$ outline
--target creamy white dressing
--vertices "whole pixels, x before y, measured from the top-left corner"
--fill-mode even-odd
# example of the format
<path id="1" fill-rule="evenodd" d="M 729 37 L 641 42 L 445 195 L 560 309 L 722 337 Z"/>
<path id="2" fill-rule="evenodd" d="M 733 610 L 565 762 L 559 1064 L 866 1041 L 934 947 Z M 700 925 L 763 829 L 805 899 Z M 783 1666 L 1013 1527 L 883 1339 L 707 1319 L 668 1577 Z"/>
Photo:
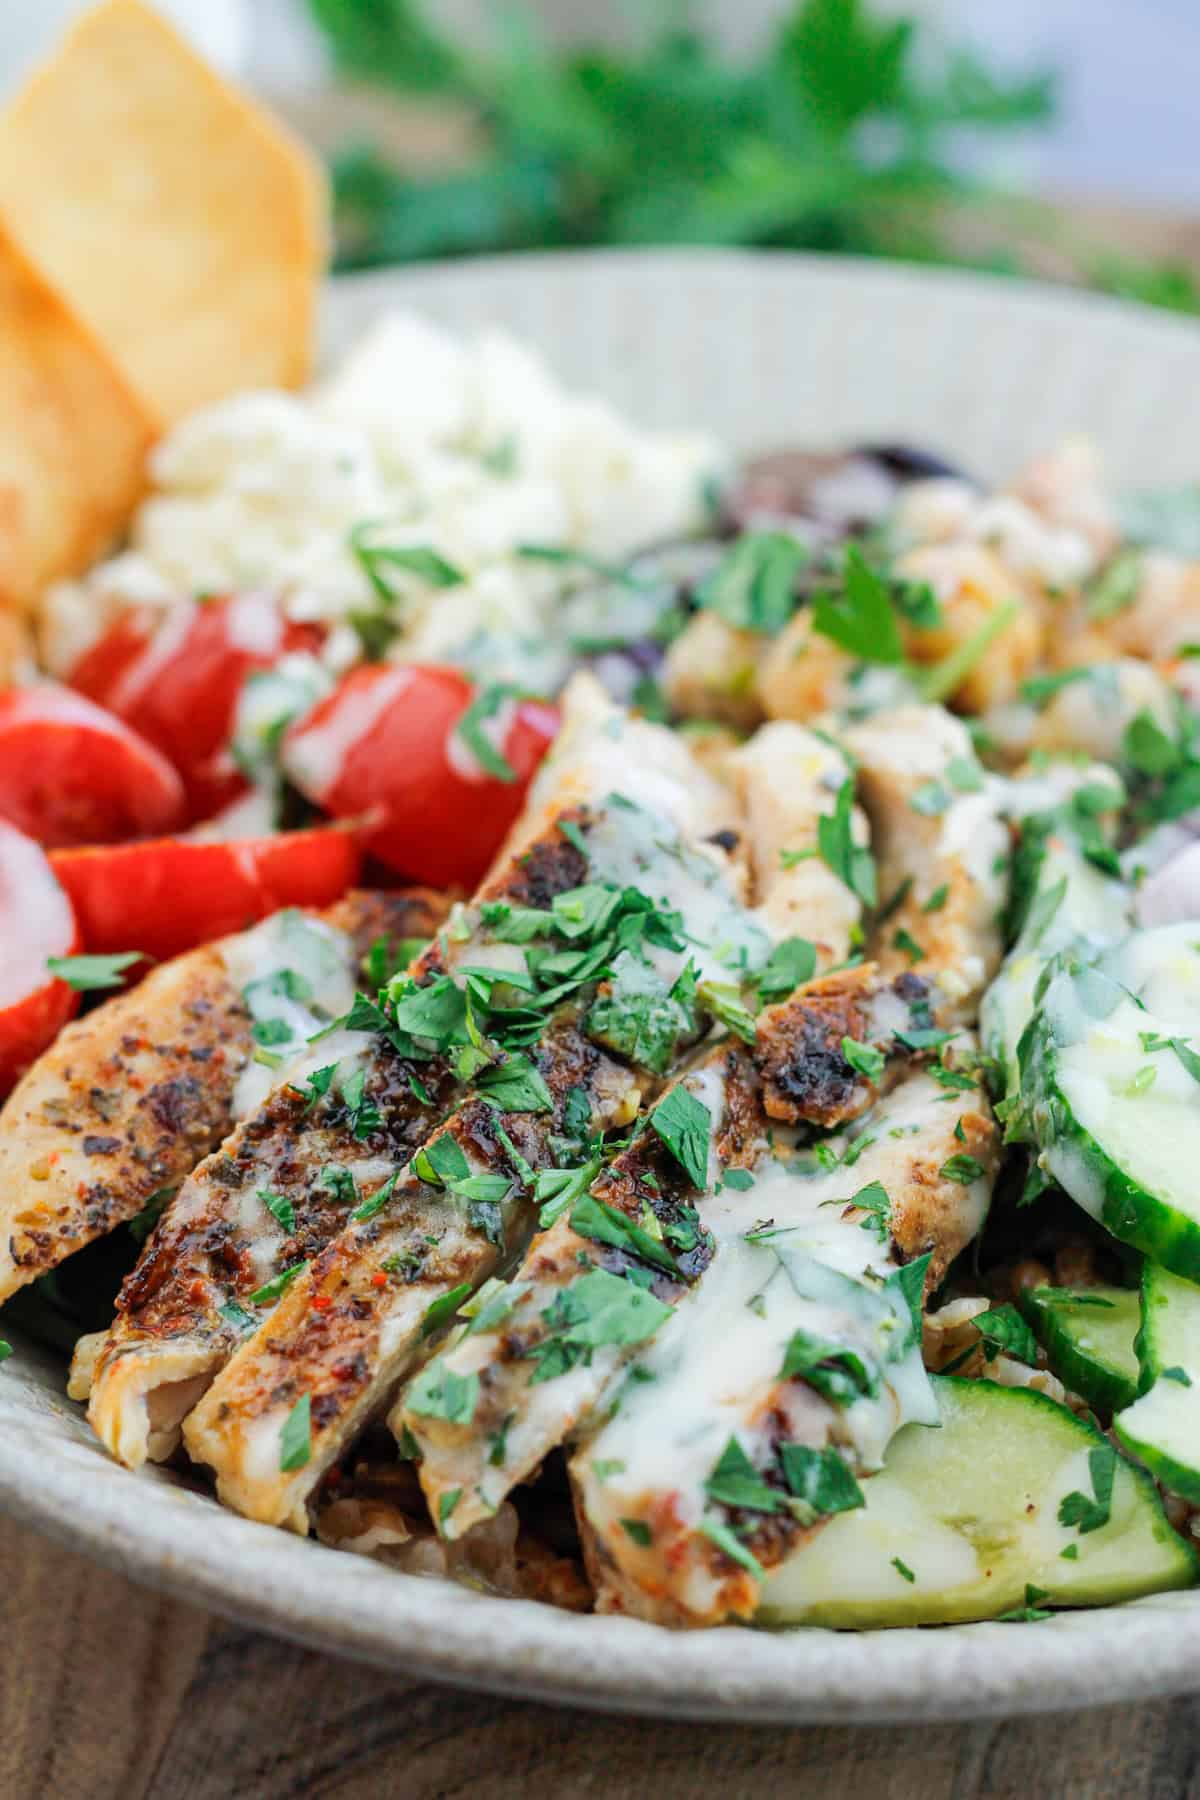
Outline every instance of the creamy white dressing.
<path id="1" fill-rule="evenodd" d="M 650 962 L 665 979 L 673 981 L 689 958 L 696 966 L 702 979 L 725 981 L 758 970 L 771 952 L 768 936 L 740 900 L 735 878 L 728 865 L 677 835 L 669 823 L 642 806 L 624 806 L 609 802 L 587 836 L 590 877 L 620 887 L 631 886 L 682 915 L 686 949 L 683 954 L 650 944 L 644 946 Z"/>
<path id="2" fill-rule="evenodd" d="M 446 762 L 455 774 L 465 781 L 479 783 L 496 779 L 493 773 L 486 768 L 457 725 L 447 733 L 444 746 Z M 495 712 L 486 717 L 476 719 L 475 728 L 498 756 L 504 757 L 506 742 L 516 717 L 517 701 L 511 697 L 502 701 Z"/>
<path id="3" fill-rule="evenodd" d="M 348 1013 L 355 997 L 355 950 L 347 934 L 325 922 L 289 909 L 272 916 L 260 925 L 221 944 L 222 954 L 229 976 L 240 989 L 260 1035 L 269 1035 L 273 1041 L 256 1046 L 261 1060 L 250 1060 L 237 1082 L 233 1100 L 234 1118 L 242 1120 L 257 1112 L 272 1089 L 286 1082 L 301 1083 L 316 1069 L 331 1062 L 357 1059 L 371 1042 L 369 1033 L 328 1030 L 332 1022 Z"/>
<path id="4" fill-rule="evenodd" d="M 889 1247 L 844 1210 L 853 1193 L 871 1180 L 868 1150 L 854 1168 L 804 1174 L 768 1156 L 758 1164 L 750 1190 L 726 1188 L 703 1204 L 704 1223 L 716 1236 L 716 1256 L 700 1282 L 684 1296 L 655 1339 L 633 1362 L 612 1399 L 616 1410 L 578 1456 L 589 1519 L 603 1532 L 625 1516 L 643 1517 L 647 1495 L 671 1495 L 674 1516 L 697 1527 L 711 1507 L 703 1487 L 732 1435 L 753 1461 L 771 1410 L 785 1409 L 792 1440 L 819 1448 L 835 1442 L 860 1473 L 879 1468 L 892 1434 L 907 1420 L 936 1424 L 936 1405 L 903 1296 L 883 1281 L 897 1267 Z M 806 1387 L 781 1383 L 780 1374 L 789 1339 L 801 1328 L 858 1354 L 878 1375 L 878 1392 L 837 1409 Z M 689 1573 L 689 1604 L 702 1605 L 709 1576 L 702 1568 Z M 768 1232 L 752 1229 L 766 1218 L 775 1222 Z"/>
<path id="5" fill-rule="evenodd" d="M 493 331 L 462 342 L 410 314 L 383 319 L 322 388 L 303 397 L 272 392 L 242 393 L 192 414 L 167 434 L 150 458 L 151 492 L 131 521 L 131 547 L 78 582 L 56 583 L 47 603 L 49 656 L 57 671 L 68 669 L 126 605 L 143 603 L 169 614 L 182 594 L 258 590 L 276 597 L 289 618 L 336 624 L 374 599 L 351 542 L 356 526 L 379 522 L 374 542 L 434 548 L 464 574 L 450 608 L 437 588 L 396 568 L 388 576 L 405 594 L 396 657 L 446 661 L 447 647 L 484 627 L 496 647 L 491 674 L 514 642 L 551 638 L 559 598 L 578 578 L 574 566 L 552 567 L 520 556 L 525 542 L 577 548 L 619 560 L 642 545 L 690 534 L 705 523 L 703 489 L 726 461 L 708 440 L 640 430 L 603 403 L 562 387 L 534 353 Z M 248 615 L 241 641 L 261 636 L 261 621 Z M 512 451 L 502 469 L 492 454 L 502 445 Z"/>
<path id="6" fill-rule="evenodd" d="M 318 799 L 331 791 L 340 776 L 347 751 L 360 742 L 402 697 L 415 678 L 413 670 L 399 667 L 364 688 L 357 688 L 348 696 L 344 696 L 319 725 L 311 726 L 288 741 L 283 754 L 283 767 L 303 792 Z"/>

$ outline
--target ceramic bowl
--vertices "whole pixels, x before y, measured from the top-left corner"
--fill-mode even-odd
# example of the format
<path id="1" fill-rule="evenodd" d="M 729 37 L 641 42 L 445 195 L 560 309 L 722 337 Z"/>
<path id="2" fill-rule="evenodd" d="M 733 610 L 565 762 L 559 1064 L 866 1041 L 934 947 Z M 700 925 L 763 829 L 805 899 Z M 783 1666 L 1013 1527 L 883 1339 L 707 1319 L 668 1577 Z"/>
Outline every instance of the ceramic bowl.
<path id="1" fill-rule="evenodd" d="M 497 322 L 536 342 L 564 379 L 602 392 L 645 424 L 709 427 L 738 450 L 900 440 L 939 450 L 983 477 L 999 479 L 1070 431 L 1095 438 L 1118 485 L 1157 485 L 1200 476 L 1200 328 L 1181 320 L 1098 298 L 956 273 L 780 254 L 669 251 L 502 258 L 362 276 L 330 284 L 325 312 L 326 348 L 336 351 L 388 305 L 413 306 L 454 329 Z M 1200 1666 L 1200 1590 L 1040 1622 L 849 1634 L 810 1629 L 774 1635 L 742 1628 L 680 1635 L 628 1620 L 578 1616 L 408 1576 L 237 1517 L 162 1469 L 132 1474 L 110 1462 L 65 1394 L 63 1362 L 15 1337 L 15 1355 L 0 1369 L 0 1507 L 143 1581 L 266 1629 L 397 1671 L 517 1695 L 706 1721 L 915 1720 L 1039 1711 L 1160 1695 L 1195 1687 Z"/>

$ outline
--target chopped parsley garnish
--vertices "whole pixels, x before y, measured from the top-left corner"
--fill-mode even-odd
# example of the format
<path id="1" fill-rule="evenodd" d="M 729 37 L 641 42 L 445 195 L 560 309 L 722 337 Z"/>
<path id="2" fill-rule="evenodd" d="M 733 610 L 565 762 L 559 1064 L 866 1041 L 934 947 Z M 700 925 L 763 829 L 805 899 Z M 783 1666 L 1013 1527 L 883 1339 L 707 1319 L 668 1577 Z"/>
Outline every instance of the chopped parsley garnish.
<path id="1" fill-rule="evenodd" d="M 649 1547 L 652 1541 L 652 1534 L 649 1525 L 641 1520 L 626 1518 L 622 1518 L 619 1522 L 629 1539 L 643 1549 Z"/>
<path id="2" fill-rule="evenodd" d="M 1162 1369 L 1160 1379 L 1169 1380 L 1185 1387 L 1191 1387 L 1193 1383 L 1186 1370 L 1179 1364 Z"/>
<path id="3" fill-rule="evenodd" d="M 308 1266 L 306 1258 L 283 1270 L 271 1280 L 250 1294 L 248 1298 L 250 1305 L 257 1305 L 276 1300 L 283 1294 L 297 1276 Z"/>
<path id="4" fill-rule="evenodd" d="M 470 1176 L 470 1167 L 464 1152 L 455 1138 L 448 1131 L 428 1142 L 413 1161 L 414 1172 L 420 1180 L 436 1186 L 442 1186 L 466 1179 Z"/>
<path id="5" fill-rule="evenodd" d="M 789 994 L 812 979 L 816 968 L 817 954 L 815 945 L 809 940 L 798 937 L 790 937 L 776 945 L 758 977 L 758 989 L 764 1001 L 781 998 Z"/>
<path id="6" fill-rule="evenodd" d="M 590 1195 L 585 1195 L 574 1207 L 570 1215 L 570 1225 L 578 1235 L 627 1251 L 634 1256 L 673 1275 L 677 1274 L 675 1260 L 663 1245 L 618 1209 Z"/>
<path id="7" fill-rule="evenodd" d="M 841 1041 L 842 1055 L 850 1067 L 870 1081 L 876 1082 L 884 1071 L 886 1060 L 884 1053 L 874 1046 L 861 1042 L 844 1035 Z"/>
<path id="8" fill-rule="evenodd" d="M 949 895 L 949 884 L 940 884 L 930 895 L 920 908 L 922 912 L 928 914 L 936 912 L 944 908 Z"/>
<path id="9" fill-rule="evenodd" d="M 355 1207 L 358 1202 L 358 1193 L 357 1184 L 351 1171 L 340 1165 L 331 1164 L 323 1166 L 320 1176 L 321 1185 L 328 1189 L 340 1203 Z"/>
<path id="10" fill-rule="evenodd" d="M 974 793 L 981 792 L 985 786 L 983 771 L 977 761 L 970 757 L 956 756 L 950 759 L 946 766 L 946 777 L 955 790 L 962 793 Z"/>
<path id="11" fill-rule="evenodd" d="M 440 1495 L 438 1505 L 438 1520 L 439 1530 L 446 1524 L 460 1501 L 462 1493 L 462 1487 L 456 1487 L 445 1491 Z"/>
<path id="12" fill-rule="evenodd" d="M 543 1230 L 547 1229 L 588 1189 L 600 1170 L 600 1159 L 596 1157 L 574 1168 L 556 1168 L 539 1171 L 535 1179 L 534 1188 L 535 1197 L 541 1204 L 538 1223 Z"/>
<path id="13" fill-rule="evenodd" d="M 627 1463 L 620 1459 L 596 1459 L 591 1462 L 591 1469 L 596 1481 L 603 1482 L 613 1475 L 624 1472 Z"/>
<path id="14" fill-rule="evenodd" d="M 697 986 L 697 998 L 706 1011 L 718 1022 L 752 1045 L 757 1037 L 754 1016 L 743 1003 L 740 990 L 731 984 L 703 980 Z"/>
<path id="15" fill-rule="evenodd" d="M 502 1112 L 525 1113 L 547 1112 L 553 1110 L 553 1100 L 544 1078 L 527 1056 L 512 1055 L 504 1062 L 481 1072 L 477 1084 L 481 1097 Z"/>
<path id="16" fill-rule="evenodd" d="M 140 1211 L 127 1222 L 127 1228 L 137 1242 L 142 1243 L 151 1233 L 167 1206 L 178 1190 L 176 1186 L 165 1186 L 151 1194 Z"/>
<path id="17" fill-rule="evenodd" d="M 308 1076 L 306 1083 L 307 1092 L 305 1096 L 306 1105 L 305 1110 L 311 1110 L 319 1100 L 328 1094 L 337 1070 L 337 1064 L 333 1063 L 317 1069 Z M 304 1089 L 299 1090 L 304 1094 Z"/>
<path id="18" fill-rule="evenodd" d="M 925 959 L 926 953 L 921 946 L 906 929 L 902 928 L 896 931 L 892 941 L 894 947 L 904 953 L 913 964 Z"/>
<path id="19" fill-rule="evenodd" d="M 385 1207 L 392 1196 L 401 1171 L 394 1171 L 376 1191 L 351 1212 L 350 1217 L 353 1222 L 364 1222 L 374 1217 Z"/>
<path id="20" fill-rule="evenodd" d="M 557 828 L 562 836 L 569 842 L 586 861 L 590 861 L 590 853 L 586 839 L 580 827 L 575 821 L 560 819 L 557 823 Z"/>
<path id="21" fill-rule="evenodd" d="M 881 1182 L 876 1180 L 867 1184 L 852 1196 L 848 1204 L 865 1211 L 868 1215 L 861 1223 L 861 1228 L 871 1232 L 882 1242 L 886 1238 L 891 1219 L 891 1200 Z"/>
<path id="22" fill-rule="evenodd" d="M 701 608 L 713 610 L 734 628 L 775 635 L 787 624 L 796 608 L 796 577 L 809 558 L 808 549 L 794 537 L 782 532 L 761 531 L 742 534 L 695 591 L 695 604 Z"/>
<path id="23" fill-rule="evenodd" d="M 407 1409 L 418 1416 L 441 1418 L 456 1424 L 469 1424 L 474 1416 L 479 1394 L 479 1377 L 474 1372 L 462 1377 L 439 1361 L 435 1361 L 422 1370 L 410 1387 L 407 1399 Z"/>
<path id="24" fill-rule="evenodd" d="M 905 1581 L 911 1584 L 915 1583 L 916 1577 L 914 1572 L 899 1556 L 891 1558 L 891 1564 Z"/>
<path id="25" fill-rule="evenodd" d="M 818 592 L 813 602 L 813 627 L 862 662 L 895 666 L 904 660 L 903 642 L 896 619 L 888 584 L 882 576 L 872 569 L 857 546 L 848 545 L 844 554 L 840 590 Z"/>
<path id="26" fill-rule="evenodd" d="M 1147 710 L 1143 710 L 1134 717 L 1126 728 L 1122 744 L 1123 759 L 1139 773 L 1148 776 L 1166 775 L 1177 767 L 1181 759 L 1180 747 Z"/>
<path id="27" fill-rule="evenodd" d="M 833 873 L 869 908 L 877 904 L 877 878 L 875 862 L 870 850 L 855 843 L 853 832 L 854 783 L 849 777 L 839 789 L 833 813 L 821 815 L 818 821 L 818 843 L 821 856 Z"/>
<path id="28" fill-rule="evenodd" d="M 1047 1590 L 1042 1590 L 1032 1584 L 1026 1584 L 1024 1592 L 1024 1606 L 996 1615 L 999 1622 L 1039 1622 L 1049 1618 L 1053 1615 L 1039 1604 L 1049 1597 Z"/>
<path id="29" fill-rule="evenodd" d="M 421 1321 L 420 1338 L 428 1337 L 453 1318 L 462 1302 L 470 1297 L 472 1284 L 466 1282 L 456 1286 L 439 1296 L 428 1306 Z"/>
<path id="30" fill-rule="evenodd" d="M 295 1212 L 293 1202 L 285 1196 L 269 1190 L 257 1190 L 258 1198 L 277 1221 L 285 1232 L 290 1235 L 295 1232 Z"/>
<path id="31" fill-rule="evenodd" d="M 1076 1526 L 1081 1536 L 1106 1525 L 1111 1515 L 1111 1502 L 1118 1455 L 1111 1445 L 1105 1444 L 1089 1451 L 1088 1463 L 1093 1492 L 1091 1497 L 1077 1490 L 1068 1494 L 1062 1499 L 1058 1511 L 1058 1522 L 1065 1526 Z"/>
<path id="32" fill-rule="evenodd" d="M 1032 706 L 1042 707 L 1066 687 L 1090 677 L 1091 671 L 1087 665 L 1077 665 L 1056 673 L 1030 677 L 1020 684 L 1020 697 Z"/>
<path id="33" fill-rule="evenodd" d="M 910 796 L 909 805 L 912 810 L 922 816 L 936 816 L 946 811 L 951 803 L 951 796 L 947 789 L 939 782 L 931 780 L 920 785 Z"/>
<path id="34" fill-rule="evenodd" d="M 590 1008 L 586 1023 L 589 1035 L 639 1064 L 659 1074 L 666 1073 L 680 1037 L 690 1033 L 694 1024 L 695 978 L 688 970 L 669 988 L 657 971 L 639 956 L 622 950 L 613 963 L 609 986 Z"/>
<path id="35" fill-rule="evenodd" d="M 1037 1366 L 1037 1342 L 1031 1330 L 1014 1306 L 1008 1303 L 974 1316 L 973 1322 L 981 1337 L 986 1359 L 991 1360 L 1003 1353 L 1031 1367 Z"/>
<path id="36" fill-rule="evenodd" d="M 753 1187 L 755 1178 L 752 1172 L 746 1169 L 733 1168 L 725 1170 L 720 1186 L 738 1191 L 746 1191 Z"/>
<path id="37" fill-rule="evenodd" d="M 835 1449 L 816 1449 L 800 1444 L 786 1443 L 780 1447 L 780 1460 L 786 1482 L 792 1495 L 817 1515 L 825 1516 L 859 1508 L 865 1504 L 865 1498 L 852 1472 Z"/>
<path id="38" fill-rule="evenodd" d="M 710 1500 L 724 1506 L 770 1513 L 778 1511 L 786 1505 L 786 1498 L 780 1491 L 769 1486 L 759 1474 L 736 1437 L 731 1435 L 717 1463 L 704 1483 L 704 1492 Z"/>
<path id="39" fill-rule="evenodd" d="M 561 1290 L 540 1316 L 548 1329 L 546 1337 L 528 1352 L 537 1365 L 530 1381 L 535 1384 L 554 1378 L 581 1364 L 589 1363 L 594 1349 L 608 1345 L 627 1346 L 642 1343 L 655 1333 L 674 1310 L 637 1284 L 601 1269 L 592 1269 Z"/>
<path id="40" fill-rule="evenodd" d="M 382 1124 L 382 1117 L 375 1103 L 365 1096 L 365 1072 L 358 1068 L 345 1080 L 341 1087 L 342 1099 L 350 1114 L 351 1129 L 355 1138 L 361 1140 L 367 1137 Z"/>
<path id="41" fill-rule="evenodd" d="M 684 1170 L 692 1184 L 703 1191 L 708 1186 L 708 1159 L 711 1118 L 709 1109 L 682 1085 L 677 1085 L 667 1093 L 650 1114 L 650 1126 Z"/>
<path id="42" fill-rule="evenodd" d="M 856 1353 L 833 1341 L 798 1328 L 789 1341 L 780 1372 L 781 1379 L 800 1378 L 833 1404 L 843 1408 L 864 1396 L 874 1396 L 879 1390 L 879 1374 Z"/>
<path id="43" fill-rule="evenodd" d="M 968 1153 L 958 1153 L 947 1160 L 941 1167 L 939 1172 L 942 1177 L 963 1186 L 969 1185 L 984 1173 L 983 1166 L 976 1158 Z"/>
<path id="44" fill-rule="evenodd" d="M 234 1301 L 226 1301 L 217 1307 L 218 1314 L 228 1323 L 243 1333 L 256 1329 L 259 1322 L 256 1317 L 248 1312 Z"/>
<path id="45" fill-rule="evenodd" d="M 765 1571 L 753 1554 L 740 1540 L 730 1528 L 716 1520 L 706 1517 L 699 1522 L 698 1530 L 731 1560 L 745 1569 L 760 1583 L 766 1580 Z"/>
<path id="46" fill-rule="evenodd" d="M 466 579 L 462 572 L 429 546 L 404 546 L 370 545 L 365 540 L 365 534 L 375 528 L 374 522 L 364 521 L 354 527 L 349 534 L 350 549 L 377 598 L 389 610 L 403 595 L 389 582 L 384 571 L 390 567 L 413 575 L 433 587 L 446 588 L 462 584 Z"/>
<path id="47" fill-rule="evenodd" d="M 520 690 L 508 683 L 487 685 L 479 692 L 458 721 L 456 731 L 477 763 L 486 773 L 507 784 L 516 781 L 516 772 L 505 756 L 492 742 L 483 728 L 485 721 L 496 716 L 507 701 L 517 696 Z"/>
<path id="48" fill-rule="evenodd" d="M 76 992 L 100 991 L 121 987 L 124 972 L 144 959 L 144 953 L 137 951 L 108 954 L 84 954 L 60 957 L 48 957 L 46 966 L 51 974 L 64 981 Z"/>
<path id="49" fill-rule="evenodd" d="M 280 1472 L 290 1472 L 305 1466 L 311 1458 L 311 1397 L 306 1393 L 295 1403 L 283 1425 L 280 1441 Z"/>

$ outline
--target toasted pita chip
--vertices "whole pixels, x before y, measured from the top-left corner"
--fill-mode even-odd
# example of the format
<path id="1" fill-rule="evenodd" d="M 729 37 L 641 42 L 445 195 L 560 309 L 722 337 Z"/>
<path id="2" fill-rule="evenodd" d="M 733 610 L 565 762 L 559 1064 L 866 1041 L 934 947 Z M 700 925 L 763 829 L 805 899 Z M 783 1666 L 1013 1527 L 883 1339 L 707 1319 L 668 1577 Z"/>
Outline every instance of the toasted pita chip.
<path id="1" fill-rule="evenodd" d="M 141 492 L 145 455 L 153 436 L 153 423 L 106 351 L 0 226 L 0 628 L 5 644 L 16 629 L 2 617 L 5 608 L 31 606 L 48 580 L 80 570 L 102 553 L 124 525 Z"/>
<path id="2" fill-rule="evenodd" d="M 136 0 L 109 0 L 83 16 L 52 59 L 36 73 L 0 117 L 0 217 L 105 344 L 162 426 L 232 390 L 302 383 L 309 370 L 317 286 L 325 255 L 325 184 L 317 162 L 269 116 L 221 80 L 156 12 Z"/>

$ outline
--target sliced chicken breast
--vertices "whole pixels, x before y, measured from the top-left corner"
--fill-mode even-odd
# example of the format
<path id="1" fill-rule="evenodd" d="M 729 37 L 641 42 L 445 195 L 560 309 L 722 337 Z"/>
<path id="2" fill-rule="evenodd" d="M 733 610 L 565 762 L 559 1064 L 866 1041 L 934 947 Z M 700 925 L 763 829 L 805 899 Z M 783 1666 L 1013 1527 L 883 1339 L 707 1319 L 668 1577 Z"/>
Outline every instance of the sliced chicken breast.
<path id="1" fill-rule="evenodd" d="M 981 1225 L 999 1154 L 998 1133 L 984 1097 L 974 1089 L 952 1096 L 927 1073 L 904 1080 L 818 1162 L 805 1150 L 779 1142 L 755 1164 L 749 1189 L 725 1187 L 703 1205 L 704 1222 L 716 1241 L 712 1267 L 680 1299 L 670 1319 L 609 1394 L 607 1419 L 577 1449 L 570 1465 L 579 1523 L 598 1610 L 624 1613 L 673 1626 L 705 1626 L 754 1615 L 761 1577 L 827 1516 L 859 1502 L 857 1484 L 881 1466 L 891 1436 L 905 1423 L 937 1424 L 937 1407 L 921 1361 L 920 1307 L 923 1288 L 933 1285 Z"/>
<path id="2" fill-rule="evenodd" d="M 882 912 L 869 951 L 885 971 L 912 970 L 935 981 L 944 997 L 944 1019 L 961 1024 L 974 1017 L 982 991 L 998 966 L 1002 951 L 999 918 L 1005 899 L 1009 840 L 996 795 L 976 757 L 966 726 L 939 706 L 910 706 L 879 714 L 847 730 L 846 745 L 858 762 L 858 792 L 871 824 Z"/>
<path id="3" fill-rule="evenodd" d="M 537 1235 L 507 1287 L 488 1304 L 486 1330 L 482 1315 L 439 1361 L 452 1379 L 477 1379 L 479 1400 L 470 1421 L 422 1417 L 402 1395 L 390 1421 L 397 1436 L 420 1450 L 419 1475 L 433 1518 L 440 1518 L 446 1493 L 460 1495 L 444 1533 L 453 1538 L 495 1510 L 513 1486 L 528 1478 L 550 1451 L 574 1434 L 631 1350 L 619 1342 L 593 1347 L 590 1357 L 564 1365 L 558 1350 L 562 1311 L 583 1267 L 595 1264 L 616 1273 L 652 1274 L 652 1292 L 670 1306 L 703 1277 L 714 1250 L 707 1219 L 729 1171 L 749 1169 L 765 1154 L 775 1126 L 764 1105 L 764 1079 L 752 1051 L 726 1043 L 715 1048 L 673 1085 L 703 1105 L 710 1121 L 708 1182 L 697 1188 L 654 1130 L 644 1130 L 591 1184 L 587 1200 L 566 1207 Z M 811 1064 L 817 1060 L 816 1033 L 825 1031 L 824 1066 L 842 1071 L 840 1124 L 869 1108 L 879 1089 L 847 1063 L 841 1015 L 810 1009 L 807 996 L 839 979 L 830 976 L 772 1010 L 806 1022 L 785 1036 Z M 912 1067 L 913 1052 L 893 1035 L 897 1024 L 912 1025 L 913 1013 L 892 994 L 889 1010 L 892 1021 L 877 1046 L 868 1040 L 863 1048 L 891 1065 L 877 1079 L 890 1084 Z M 831 1078 L 808 1086 L 810 1113 L 796 1109 L 796 1122 L 829 1126 Z M 624 1219 L 642 1236 L 622 1240 Z"/>
<path id="4" fill-rule="evenodd" d="M 429 891 L 393 894 L 354 893 L 322 916 L 288 913 L 155 968 L 138 986 L 98 1006 L 65 1029 L 14 1090 L 0 1113 L 0 1300 L 176 1187 L 230 1131 L 239 1113 L 254 1103 L 254 1088 L 271 1074 L 255 1057 L 276 1055 L 284 1016 L 298 1005 L 277 991 L 281 970 L 294 964 L 303 940 L 307 963 L 318 963 L 318 991 L 335 1003 L 354 991 L 360 963 L 378 938 L 388 945 L 431 935 L 444 915 L 444 901 Z"/>
<path id="5" fill-rule="evenodd" d="M 494 1055 L 472 1042 L 402 1055 L 393 1028 L 400 1011 L 363 1017 L 365 1027 L 312 1045 L 254 1117 L 199 1170 L 176 1198 L 120 1299 L 120 1317 L 98 1361 L 89 1417 L 102 1438 L 123 1461 L 170 1454 L 184 1416 L 290 1279 L 344 1228 L 358 1244 L 350 1214 L 402 1170 Z M 566 747 L 558 754 L 556 779 L 541 778 L 530 809 L 539 831 L 517 824 L 506 866 L 486 882 L 473 906 L 456 912 L 431 952 L 411 971 L 421 1005 L 458 1007 L 492 985 L 533 987 L 525 944 L 553 927 L 566 939 L 556 970 L 579 961 L 571 947 L 588 921 L 554 913 L 554 902 L 575 892 L 585 913 L 599 894 L 607 912 L 628 892 L 654 894 L 645 906 L 669 908 L 644 954 L 625 951 L 613 961 L 613 978 L 597 990 L 589 1027 L 593 1044 L 610 1044 L 656 1078 L 669 1061 L 675 1034 L 699 1028 L 666 984 L 727 968 L 762 964 L 766 935 L 740 904 L 742 870 L 721 845 L 678 836 L 680 828 L 735 817 L 732 796 L 697 770 L 689 778 L 678 741 L 659 727 L 639 726 L 583 689 L 584 722 L 569 711 Z M 631 785 L 653 796 L 653 813 L 611 786 L 622 765 Z M 632 1117 L 641 1091 L 627 1070 L 622 1081 L 622 1110 Z M 678 905 L 690 924 L 686 939 L 675 939 L 665 925 Z M 628 763 L 610 752 L 629 730 Z M 602 757 L 590 739 L 598 731 L 607 749 Z M 555 812 L 555 791 L 568 803 Z"/>

